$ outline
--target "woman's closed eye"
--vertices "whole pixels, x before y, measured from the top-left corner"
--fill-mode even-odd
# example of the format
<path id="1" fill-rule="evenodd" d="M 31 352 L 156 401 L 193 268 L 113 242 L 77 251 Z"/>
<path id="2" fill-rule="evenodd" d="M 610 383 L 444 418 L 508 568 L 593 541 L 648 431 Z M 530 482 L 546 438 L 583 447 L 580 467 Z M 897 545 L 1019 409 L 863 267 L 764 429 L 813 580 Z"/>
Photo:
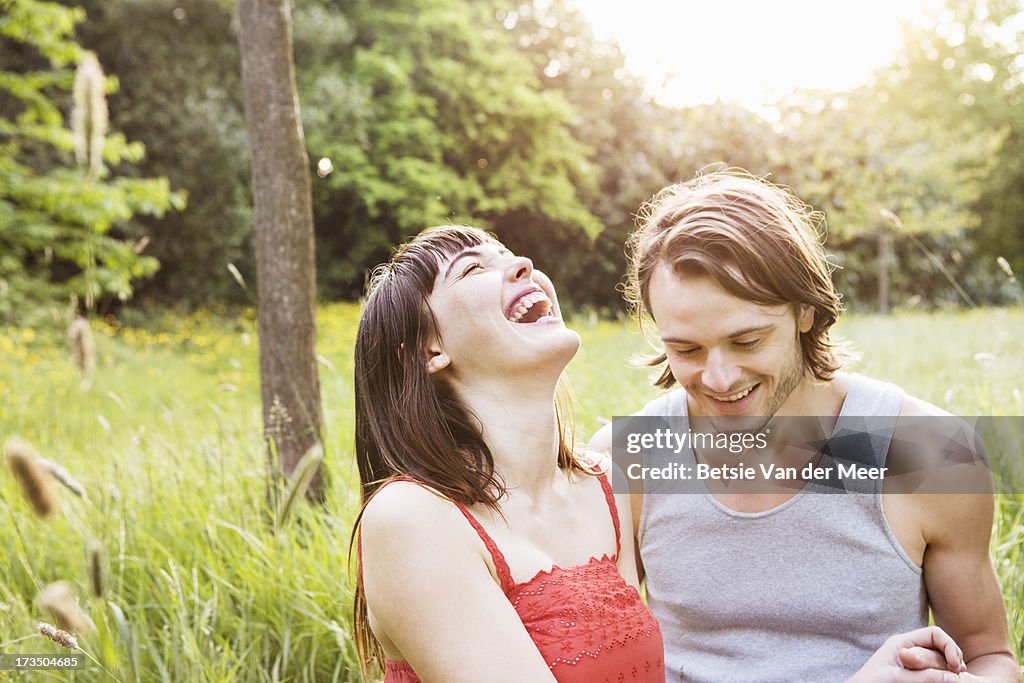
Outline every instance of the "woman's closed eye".
<path id="1" fill-rule="evenodd" d="M 734 343 L 738 348 L 746 350 L 753 349 L 761 342 L 761 338 L 750 339 L 752 340 L 735 341 Z"/>
<path id="2" fill-rule="evenodd" d="M 483 269 L 483 264 L 475 261 L 468 264 L 463 270 L 460 277 L 465 277 L 476 269 Z"/>

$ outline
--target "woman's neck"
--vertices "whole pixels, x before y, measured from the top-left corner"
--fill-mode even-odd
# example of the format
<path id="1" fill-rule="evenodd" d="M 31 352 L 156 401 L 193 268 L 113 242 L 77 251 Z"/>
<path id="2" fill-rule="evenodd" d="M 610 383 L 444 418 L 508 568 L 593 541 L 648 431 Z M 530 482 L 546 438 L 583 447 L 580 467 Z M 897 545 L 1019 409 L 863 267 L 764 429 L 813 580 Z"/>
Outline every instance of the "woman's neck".
<path id="1" fill-rule="evenodd" d="M 558 461 L 559 437 L 554 398 L 557 381 L 546 383 L 534 377 L 526 379 L 494 381 L 485 385 L 470 387 L 460 386 L 455 390 L 466 407 L 480 420 L 484 440 L 494 459 L 495 470 L 510 491 L 533 497 L 552 485 L 559 472 Z"/>

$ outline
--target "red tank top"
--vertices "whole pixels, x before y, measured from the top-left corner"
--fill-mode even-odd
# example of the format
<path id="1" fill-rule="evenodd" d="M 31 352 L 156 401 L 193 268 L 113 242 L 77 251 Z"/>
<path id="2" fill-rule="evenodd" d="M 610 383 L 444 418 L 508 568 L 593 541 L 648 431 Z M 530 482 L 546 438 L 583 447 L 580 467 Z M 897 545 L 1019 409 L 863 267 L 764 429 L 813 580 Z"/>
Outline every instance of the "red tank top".
<path id="1" fill-rule="evenodd" d="M 602 474 L 599 479 L 610 510 L 616 537 L 615 556 L 593 557 L 585 564 L 567 568 L 556 566 L 539 572 L 528 581 L 516 584 L 513 580 L 505 558 L 492 539 L 465 506 L 453 501 L 481 538 L 491 555 L 503 590 L 559 683 L 584 683 L 625 682 L 663 683 L 665 679 L 662 631 L 635 588 L 627 584 L 620 574 L 616 564 L 621 544 L 621 532 L 615 499 L 606 476 Z M 407 662 L 387 660 L 383 683 L 420 683 L 419 677 Z"/>

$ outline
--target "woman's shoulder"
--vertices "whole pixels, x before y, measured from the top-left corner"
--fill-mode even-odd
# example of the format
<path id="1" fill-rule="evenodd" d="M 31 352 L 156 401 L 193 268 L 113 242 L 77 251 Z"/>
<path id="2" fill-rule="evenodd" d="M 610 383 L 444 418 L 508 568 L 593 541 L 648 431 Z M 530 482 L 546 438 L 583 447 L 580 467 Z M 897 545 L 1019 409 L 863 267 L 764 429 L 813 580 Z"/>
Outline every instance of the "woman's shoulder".
<path id="1" fill-rule="evenodd" d="M 435 490 L 421 483 L 409 480 L 396 480 L 384 484 L 371 498 L 366 504 L 361 521 L 361 529 L 364 534 L 374 534 L 377 530 L 392 533 L 400 529 L 412 529 L 433 528 L 439 525 L 446 526 L 460 520 L 465 523 L 463 516 L 452 501 Z"/>
<path id="2" fill-rule="evenodd" d="M 359 541 L 362 569 L 368 597 L 390 594 L 401 586 L 403 591 L 415 587 L 426 588 L 458 576 L 465 580 L 474 575 L 490 577 L 483 543 L 454 502 L 429 488 L 413 481 L 394 481 L 383 486 L 366 504 L 359 525 Z"/>

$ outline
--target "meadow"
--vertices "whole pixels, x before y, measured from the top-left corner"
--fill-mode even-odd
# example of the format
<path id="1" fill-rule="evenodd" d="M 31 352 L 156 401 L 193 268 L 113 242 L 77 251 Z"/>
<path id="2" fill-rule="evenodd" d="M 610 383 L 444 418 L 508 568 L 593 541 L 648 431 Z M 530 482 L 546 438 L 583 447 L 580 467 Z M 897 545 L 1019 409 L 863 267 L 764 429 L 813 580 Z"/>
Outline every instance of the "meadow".
<path id="1" fill-rule="evenodd" d="M 47 583 L 70 581 L 96 631 L 79 642 L 95 660 L 82 672 L 7 674 L 12 680 L 137 681 L 357 681 L 350 623 L 349 537 L 359 498 L 352 442 L 352 344 L 358 316 L 355 304 L 334 304 L 320 308 L 318 349 L 325 421 L 325 466 L 330 490 L 325 508 L 303 506 L 283 525 L 266 503 L 266 469 L 261 437 L 255 322 L 252 314 L 157 315 L 143 328 L 124 327 L 112 318 L 94 321 L 98 366 L 90 385 L 83 388 L 62 334 L 19 328 L 0 330 L 0 440 L 16 434 L 61 465 L 84 487 L 84 498 L 62 489 L 56 511 L 43 520 L 34 515 L 6 467 L 0 474 L 0 533 L 6 552 L 0 555 L 0 653 L 62 651 L 35 633 L 36 621 L 53 621 L 34 597 Z M 1024 309 L 990 309 L 941 313 L 905 313 L 891 317 L 848 316 L 837 330 L 864 355 L 854 369 L 891 381 L 952 412 L 964 415 L 1022 415 Z M 647 348 L 634 324 L 579 316 L 571 324 L 583 337 L 583 348 L 567 373 L 576 405 L 577 442 L 581 443 L 608 418 L 633 411 L 655 395 L 646 373 L 626 361 Z M 1000 497 L 991 548 L 1003 586 L 1018 658 L 1024 650 L 1024 496 Z"/>

